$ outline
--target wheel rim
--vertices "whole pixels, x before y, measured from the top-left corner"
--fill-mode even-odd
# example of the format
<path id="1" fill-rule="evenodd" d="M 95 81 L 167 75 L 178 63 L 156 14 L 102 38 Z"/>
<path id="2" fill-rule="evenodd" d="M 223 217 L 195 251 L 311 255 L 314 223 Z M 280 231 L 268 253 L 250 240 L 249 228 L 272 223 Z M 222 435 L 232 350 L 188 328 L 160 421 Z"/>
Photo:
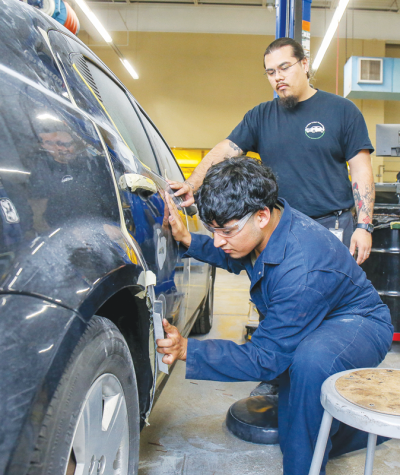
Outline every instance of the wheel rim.
<path id="1" fill-rule="evenodd" d="M 87 394 L 80 413 L 71 446 L 66 475 L 128 475 L 129 448 L 129 432 L 127 406 L 123 390 L 119 381 L 113 374 L 104 374 L 93 383 Z"/>

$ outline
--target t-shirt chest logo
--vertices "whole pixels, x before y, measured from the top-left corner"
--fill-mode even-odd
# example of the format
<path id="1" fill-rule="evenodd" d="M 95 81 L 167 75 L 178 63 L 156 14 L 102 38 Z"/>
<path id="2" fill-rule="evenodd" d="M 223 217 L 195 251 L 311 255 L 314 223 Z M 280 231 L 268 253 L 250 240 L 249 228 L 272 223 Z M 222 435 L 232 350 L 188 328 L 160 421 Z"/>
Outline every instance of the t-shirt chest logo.
<path id="1" fill-rule="evenodd" d="M 323 124 L 319 122 L 315 121 L 310 123 L 305 127 L 305 134 L 308 138 L 313 139 L 318 139 L 322 138 L 325 133 L 325 128 Z"/>

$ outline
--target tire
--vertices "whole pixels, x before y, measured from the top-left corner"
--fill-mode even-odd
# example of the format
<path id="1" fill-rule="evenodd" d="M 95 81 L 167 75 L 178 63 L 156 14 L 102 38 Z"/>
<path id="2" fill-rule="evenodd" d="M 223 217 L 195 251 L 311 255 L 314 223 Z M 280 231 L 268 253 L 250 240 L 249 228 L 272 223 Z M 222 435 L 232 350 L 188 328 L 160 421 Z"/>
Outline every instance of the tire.
<path id="1" fill-rule="evenodd" d="M 139 404 L 135 372 L 129 349 L 123 337 L 115 325 L 107 319 L 95 316 L 90 322 L 74 351 L 52 399 L 40 432 L 34 456 L 28 472 L 29 475 L 74 475 L 75 473 L 113 475 L 128 475 L 137 474 L 139 455 Z M 83 463 L 84 469 L 81 464 L 76 471 L 77 463 Z"/>
<path id="2" fill-rule="evenodd" d="M 212 268 L 209 279 L 208 292 L 207 296 L 206 296 L 204 305 L 199 314 L 192 329 L 191 334 L 207 334 L 211 330 L 213 322 L 214 291 L 215 273 L 215 268 Z"/>

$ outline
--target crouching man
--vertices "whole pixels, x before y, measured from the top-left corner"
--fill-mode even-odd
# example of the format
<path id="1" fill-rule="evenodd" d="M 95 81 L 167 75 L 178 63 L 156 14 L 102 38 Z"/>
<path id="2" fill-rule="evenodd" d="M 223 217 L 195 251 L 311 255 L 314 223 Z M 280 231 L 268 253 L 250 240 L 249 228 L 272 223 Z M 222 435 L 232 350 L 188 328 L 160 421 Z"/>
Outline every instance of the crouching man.
<path id="1" fill-rule="evenodd" d="M 248 343 L 241 345 L 225 340 L 187 340 L 165 320 L 166 339 L 158 340 L 158 352 L 165 353 L 162 361 L 171 365 L 177 358 L 186 361 L 186 379 L 225 381 L 269 381 L 280 375 L 279 412 L 279 436 L 283 459 L 284 475 L 308 475 L 323 412 L 320 402 L 320 390 L 325 379 L 338 372 L 354 368 L 375 367 L 384 359 L 392 340 L 393 329 L 388 309 L 347 249 L 330 231 L 291 207 L 285 200 L 278 198 L 278 187 L 272 171 L 260 162 L 246 157 L 225 160 L 210 168 L 198 193 L 197 202 L 202 220 L 215 237 L 191 235 L 183 224 L 172 201 L 167 197 L 170 214 L 169 220 L 174 238 L 188 248 L 183 257 L 192 257 L 237 274 L 246 269 L 251 281 L 250 291 L 253 302 L 265 317 Z M 334 420 L 321 473 L 325 473 L 326 459 L 367 446 L 367 434 L 345 426 Z"/>

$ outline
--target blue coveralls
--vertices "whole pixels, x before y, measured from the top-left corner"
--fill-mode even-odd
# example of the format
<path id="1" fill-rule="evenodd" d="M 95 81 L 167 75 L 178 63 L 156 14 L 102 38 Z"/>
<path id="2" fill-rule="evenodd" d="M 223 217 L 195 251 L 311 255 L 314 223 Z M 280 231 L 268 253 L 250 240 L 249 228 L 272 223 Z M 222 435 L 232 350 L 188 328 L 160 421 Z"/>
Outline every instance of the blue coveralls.
<path id="1" fill-rule="evenodd" d="M 283 455 L 284 475 L 307 475 L 309 470 L 323 412 L 320 402 L 320 392 L 323 381 L 332 374 L 348 369 L 377 366 L 384 358 L 391 344 L 393 331 L 389 310 L 345 246 L 329 231 L 308 217 L 290 207 L 286 201 L 280 199 L 280 204 L 284 205 L 284 212 L 266 247 L 257 259 L 253 268 L 250 256 L 235 260 L 213 245 L 213 240 L 207 236 L 193 235 L 191 246 L 182 257 L 192 257 L 238 274 L 245 268 L 251 280 L 251 298 L 264 317 L 249 343 L 240 345 L 228 340 L 188 340 L 186 379 L 225 381 L 269 381 L 280 375 L 279 410 L 279 429 L 280 445 Z M 325 466 L 329 455 L 335 456 L 366 446 L 366 434 L 334 421 L 321 473 L 325 475 Z"/>

